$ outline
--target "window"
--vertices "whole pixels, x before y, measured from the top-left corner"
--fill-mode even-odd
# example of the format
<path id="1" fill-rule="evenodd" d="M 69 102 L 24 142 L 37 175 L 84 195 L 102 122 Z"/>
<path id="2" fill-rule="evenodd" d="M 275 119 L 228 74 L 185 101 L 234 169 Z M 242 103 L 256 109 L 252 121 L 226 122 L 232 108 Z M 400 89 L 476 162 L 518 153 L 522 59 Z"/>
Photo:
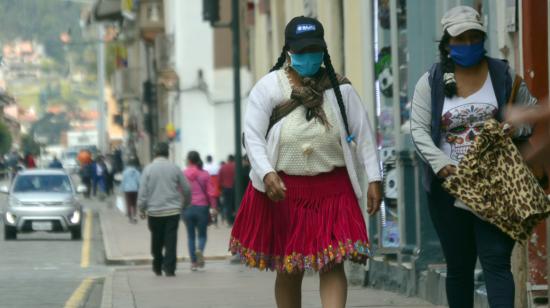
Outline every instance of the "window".
<path id="1" fill-rule="evenodd" d="M 16 193 L 29 193 L 36 192 L 59 193 L 72 193 L 72 188 L 70 180 L 67 175 L 23 175 L 17 177 L 14 187 L 13 192 Z"/>

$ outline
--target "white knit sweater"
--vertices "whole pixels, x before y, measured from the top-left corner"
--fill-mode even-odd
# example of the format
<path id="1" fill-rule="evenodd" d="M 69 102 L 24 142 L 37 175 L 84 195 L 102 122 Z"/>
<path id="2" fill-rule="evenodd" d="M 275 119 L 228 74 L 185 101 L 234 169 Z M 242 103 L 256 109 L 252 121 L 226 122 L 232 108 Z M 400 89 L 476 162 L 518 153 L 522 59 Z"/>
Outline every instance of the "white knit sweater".
<path id="1" fill-rule="evenodd" d="M 281 171 L 289 175 L 305 175 L 310 176 L 332 171 L 336 167 L 341 167 L 345 166 L 345 162 L 340 137 L 340 133 L 336 116 L 333 111 L 331 105 L 323 103 L 322 107 L 330 125 L 326 126 L 316 119 L 308 121 L 305 117 L 307 110 L 304 106 L 298 107 L 286 117 L 281 129 L 279 141 L 279 156 L 277 161 L 276 170 Z M 290 83 L 284 70 L 278 70 L 278 76 L 280 84 Z M 290 87 L 283 86 L 286 98 L 291 99 Z"/>
<path id="2" fill-rule="evenodd" d="M 260 191 L 265 192 L 263 179 L 267 173 L 274 172 L 279 156 L 281 128 L 286 118 L 281 120 L 273 126 L 265 138 L 273 108 L 287 101 L 288 84 L 279 80 L 280 70 L 268 74 L 258 81 L 251 91 L 249 97 L 245 117 L 244 129 L 245 135 L 245 145 L 252 168 L 250 175 L 253 186 Z M 350 144 L 346 141 L 347 137 L 336 98 L 333 89 L 326 90 L 324 94 L 324 102 L 329 103 L 338 121 L 334 125 L 339 127 L 342 147 L 346 168 L 357 197 L 361 199 L 362 193 L 359 178 L 365 169 L 368 178 L 368 182 L 381 181 L 380 169 L 375 140 L 365 109 L 357 93 L 350 84 L 342 84 L 340 88 L 344 102 L 350 130 L 355 137 L 355 142 Z"/>

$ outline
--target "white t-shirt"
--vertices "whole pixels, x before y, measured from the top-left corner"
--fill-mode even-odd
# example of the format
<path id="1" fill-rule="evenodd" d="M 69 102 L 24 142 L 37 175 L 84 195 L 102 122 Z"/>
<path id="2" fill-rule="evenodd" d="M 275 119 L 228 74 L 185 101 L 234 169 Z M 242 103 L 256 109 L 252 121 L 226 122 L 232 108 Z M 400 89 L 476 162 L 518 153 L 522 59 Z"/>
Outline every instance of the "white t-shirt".
<path id="1" fill-rule="evenodd" d="M 206 163 L 203 169 L 205 170 L 212 176 L 218 175 L 220 168 L 218 164 L 214 163 Z"/>
<path id="2" fill-rule="evenodd" d="M 476 92 L 465 98 L 456 96 L 452 98 L 445 97 L 441 122 L 441 132 L 440 149 L 445 153 L 457 164 L 460 162 L 478 136 L 485 121 L 494 117 L 498 111 L 498 104 L 489 73 L 484 84 L 477 92 Z"/>
<path id="3" fill-rule="evenodd" d="M 484 85 L 476 92 L 465 98 L 456 96 L 452 98 L 445 97 L 441 122 L 441 133 L 440 149 L 444 152 L 458 165 L 471 146 L 475 141 L 481 130 L 485 121 L 494 117 L 498 111 L 498 104 L 489 73 L 484 84 Z M 461 200 L 456 199 L 454 205 L 459 208 L 471 211 Z"/>

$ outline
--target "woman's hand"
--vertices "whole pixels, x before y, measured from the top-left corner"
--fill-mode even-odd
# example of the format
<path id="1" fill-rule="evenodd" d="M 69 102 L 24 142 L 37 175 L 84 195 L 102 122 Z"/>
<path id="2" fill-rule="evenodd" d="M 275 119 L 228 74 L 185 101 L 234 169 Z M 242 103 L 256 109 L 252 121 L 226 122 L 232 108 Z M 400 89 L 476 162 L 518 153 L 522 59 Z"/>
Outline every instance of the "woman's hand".
<path id="1" fill-rule="evenodd" d="M 286 194 L 286 187 L 281 179 L 276 172 L 269 172 L 264 178 L 265 189 L 267 195 L 272 201 L 276 202 L 281 201 L 285 198 Z"/>
<path id="2" fill-rule="evenodd" d="M 379 181 L 373 182 L 369 183 L 368 187 L 367 196 L 367 212 L 369 215 L 373 215 L 377 213 L 379 211 L 382 199 L 382 189 L 380 180 Z"/>
<path id="3" fill-rule="evenodd" d="M 500 123 L 500 127 L 507 136 L 512 137 L 515 133 L 516 129 L 514 125 L 510 123 L 506 122 L 502 122 L 504 123 Z"/>
<path id="4" fill-rule="evenodd" d="M 440 178 L 446 178 L 452 175 L 456 174 L 456 166 L 449 164 L 442 168 L 437 174 Z"/>

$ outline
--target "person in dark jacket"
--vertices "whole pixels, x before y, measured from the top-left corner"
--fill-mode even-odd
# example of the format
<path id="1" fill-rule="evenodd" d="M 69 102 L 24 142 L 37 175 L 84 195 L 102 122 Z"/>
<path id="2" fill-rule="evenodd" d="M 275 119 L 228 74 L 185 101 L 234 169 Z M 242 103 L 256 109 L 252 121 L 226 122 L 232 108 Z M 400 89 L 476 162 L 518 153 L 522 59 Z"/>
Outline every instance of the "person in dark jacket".
<path id="1" fill-rule="evenodd" d="M 49 165 L 48 167 L 52 169 L 63 169 L 63 165 L 62 164 L 57 157 L 58 156 L 54 156 L 52 161 Z"/>
<path id="2" fill-rule="evenodd" d="M 460 6 L 447 11 L 442 20 L 443 36 L 439 43 L 440 59 L 417 83 L 412 101 L 411 118 L 411 133 L 418 153 L 425 163 L 424 187 L 427 192 L 430 216 L 440 240 L 447 266 L 446 285 L 447 300 L 450 308 L 472 308 L 474 304 L 474 272 L 478 256 L 483 269 L 490 307 L 514 307 L 514 282 L 511 270 L 511 254 L 515 241 L 493 225 L 477 217 L 459 200 L 454 198 L 441 187 L 444 179 L 456 173 L 456 167 L 476 140 L 485 121 L 494 118 L 502 122 L 505 107 L 509 100 L 515 75 L 506 62 L 488 57 L 484 48 L 487 32 L 482 18 L 476 10 L 467 6 Z M 513 103 L 522 104 L 532 104 L 537 103 L 522 81 Z M 513 137 L 524 137 L 530 135 L 530 127 L 515 127 Z"/>
<path id="3" fill-rule="evenodd" d="M 96 160 L 92 165 L 92 169 L 93 191 L 93 196 L 99 195 L 100 200 L 104 198 L 107 191 L 107 175 L 108 171 L 105 163 L 102 156 L 99 156 Z"/>

